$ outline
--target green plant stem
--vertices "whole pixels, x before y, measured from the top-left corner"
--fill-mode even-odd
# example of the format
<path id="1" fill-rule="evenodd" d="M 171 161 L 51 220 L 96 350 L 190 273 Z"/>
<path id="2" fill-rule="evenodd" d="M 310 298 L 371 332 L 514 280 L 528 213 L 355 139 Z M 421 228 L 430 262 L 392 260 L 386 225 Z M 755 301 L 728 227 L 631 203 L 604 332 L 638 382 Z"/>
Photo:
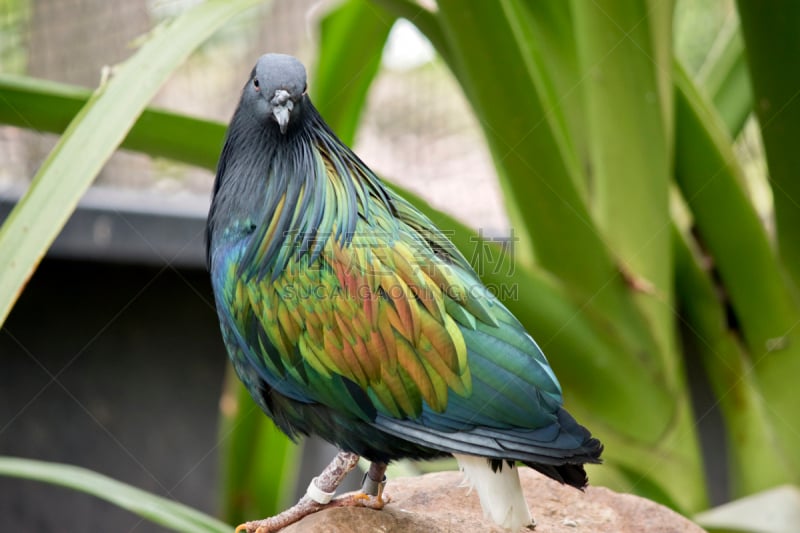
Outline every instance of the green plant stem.
<path id="1" fill-rule="evenodd" d="M 89 470 L 71 465 L 10 457 L 0 457 L 0 475 L 44 482 L 65 487 L 83 492 L 107 501 L 171 530 L 189 533 L 230 533 L 232 527 L 198 511 L 173 501 L 163 498 Z"/>

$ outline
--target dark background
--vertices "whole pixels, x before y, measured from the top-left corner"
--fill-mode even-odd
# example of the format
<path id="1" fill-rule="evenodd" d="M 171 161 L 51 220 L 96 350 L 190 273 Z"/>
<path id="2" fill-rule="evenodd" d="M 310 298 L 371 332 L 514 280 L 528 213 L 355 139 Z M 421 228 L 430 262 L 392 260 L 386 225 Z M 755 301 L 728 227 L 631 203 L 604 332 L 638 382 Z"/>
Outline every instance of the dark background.
<path id="1" fill-rule="evenodd" d="M 212 513 L 216 510 L 218 404 L 227 367 L 207 274 L 202 264 L 203 219 L 91 207 L 91 197 L 76 214 L 29 283 L 0 334 L 3 369 L 0 378 L 0 453 L 80 465 Z M 159 531 L 159 527 L 93 497 L 41 483 L 0 477 L 0 531 Z M 0 206 L 0 219 L 5 217 L 13 199 L 7 198 Z"/>
<path id="2" fill-rule="evenodd" d="M 219 452 L 225 438 L 219 434 L 219 406 L 227 365 L 204 259 L 205 198 L 196 198 L 195 207 L 177 214 L 154 195 L 126 195 L 124 202 L 113 192 L 92 189 L 84 200 L 27 286 L 0 333 L 0 454 L 79 465 L 215 515 L 218 510 Z M 157 532 L 165 529 L 87 494 L 38 482 L 0 477 L 0 531 L 105 531 Z M 334 449 L 315 440 L 305 445 L 297 492 L 303 492 L 310 479 L 333 457 Z M 0 195 L 0 222 L 4 220 L 17 198 Z M 343 489 L 350 490 L 360 481 L 354 474 Z"/>

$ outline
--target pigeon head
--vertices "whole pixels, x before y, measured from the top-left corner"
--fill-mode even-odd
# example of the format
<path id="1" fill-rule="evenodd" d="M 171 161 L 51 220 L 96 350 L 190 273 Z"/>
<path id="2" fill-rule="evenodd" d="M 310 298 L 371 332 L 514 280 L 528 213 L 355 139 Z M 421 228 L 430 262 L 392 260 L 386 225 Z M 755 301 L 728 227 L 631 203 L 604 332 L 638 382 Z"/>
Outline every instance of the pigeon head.
<path id="1" fill-rule="evenodd" d="M 301 114 L 307 86 L 305 68 L 297 59 L 291 56 L 282 54 L 267 54 L 260 57 L 252 71 L 250 78 L 244 88 L 242 96 L 242 106 L 257 120 L 263 124 L 276 123 L 282 134 L 286 133 L 293 120 Z"/>

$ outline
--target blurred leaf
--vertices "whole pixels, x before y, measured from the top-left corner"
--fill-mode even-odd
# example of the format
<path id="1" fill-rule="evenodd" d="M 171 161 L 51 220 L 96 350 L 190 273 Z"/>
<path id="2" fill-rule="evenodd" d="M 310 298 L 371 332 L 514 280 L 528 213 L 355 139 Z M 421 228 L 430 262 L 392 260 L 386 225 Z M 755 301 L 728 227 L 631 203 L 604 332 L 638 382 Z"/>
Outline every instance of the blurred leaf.
<path id="1" fill-rule="evenodd" d="M 225 131 L 223 124 L 149 107 L 143 111 L 119 147 L 147 153 L 156 157 L 164 157 L 213 169 L 216 165 Z M 0 107 L 0 122 L 41 132 L 62 133 L 90 98 L 93 92 L 80 87 L 29 77 L 0 74 L 0 99 L 4 105 Z"/>
<path id="2" fill-rule="evenodd" d="M 695 516 L 695 521 L 712 533 L 796 533 L 800 527 L 800 488 L 790 485 L 785 485 L 716 507 Z"/>
<path id="3" fill-rule="evenodd" d="M 756 114 L 759 120 L 769 171 L 770 183 L 772 187 L 778 248 L 784 264 L 794 282 L 794 293 L 797 298 L 800 287 L 800 180 L 797 173 L 800 168 L 800 152 L 797 148 L 797 142 L 800 137 L 800 70 L 797 65 L 800 51 L 800 2 L 790 0 L 767 2 L 756 0 L 738 0 L 737 4 L 740 12 L 748 65 L 751 74 Z"/>
<path id="4" fill-rule="evenodd" d="M 675 247 L 677 304 L 680 318 L 679 324 L 685 360 L 698 359 L 704 366 L 711 383 L 714 395 L 723 413 L 728 446 L 730 491 L 734 497 L 750 494 L 790 480 L 788 463 L 780 446 L 776 445 L 773 428 L 766 413 L 767 409 L 749 365 L 747 352 L 741 341 L 728 326 L 724 306 L 712 281 L 713 273 L 704 268 L 701 252 L 692 248 L 692 239 L 673 228 L 673 242 Z"/>
<path id="5" fill-rule="evenodd" d="M 767 340 L 782 336 L 795 323 L 787 319 L 796 312 L 794 304 L 785 289 L 778 263 L 772 252 L 766 233 L 744 187 L 744 179 L 728 138 L 721 123 L 683 70 L 679 66 L 676 70 L 676 115 L 677 119 L 676 180 L 691 210 L 705 246 L 714 258 L 740 321 L 749 344 L 755 353 L 760 354 L 767 350 Z M 748 253 L 742 254 L 741 243 L 747 243 Z"/>
<path id="6" fill-rule="evenodd" d="M 44 482 L 80 491 L 100 498 L 171 530 L 189 533 L 203 532 L 230 533 L 232 527 L 200 512 L 171 500 L 163 498 L 89 470 L 70 465 L 9 457 L 0 457 L 0 475 Z"/>
<path id="7" fill-rule="evenodd" d="M 548 113 L 563 114 L 563 126 L 572 140 L 577 157 L 582 168 L 586 168 L 589 163 L 588 133 L 586 131 L 586 109 L 581 87 L 584 76 L 579 64 L 573 12 L 570 2 L 562 0 L 525 0 L 518 3 L 523 8 L 519 18 L 528 28 L 532 38 L 528 38 L 528 44 L 547 74 L 546 82 L 552 85 Z M 578 173 L 579 181 L 576 185 L 585 198 L 588 194 L 588 184 L 583 173 Z"/>
<path id="8" fill-rule="evenodd" d="M 653 375 L 658 373 L 657 348 L 641 316 L 630 299 L 628 288 L 590 214 L 579 187 L 582 169 L 561 113 L 555 111 L 558 102 L 544 64 L 536 54 L 535 36 L 526 28 L 520 15 L 526 11 L 518 0 L 504 0 L 499 11 L 493 3 L 477 3 L 465 11 L 458 2 L 443 1 L 439 3 L 439 14 L 452 57 L 452 70 L 456 72 L 483 128 L 499 174 L 507 208 L 520 218 L 511 217 L 513 226 L 523 243 L 530 234 L 538 263 L 564 283 L 587 306 L 606 316 L 619 329 L 626 345 L 625 354 L 649 365 Z M 663 431 L 663 424 L 670 416 L 655 417 L 637 431 L 654 436 Z M 496 50 L 503 50 L 503 61 L 497 61 Z M 482 40 L 473 39 L 480 33 Z"/>
<path id="9" fill-rule="evenodd" d="M 148 102 L 167 78 L 188 55 L 217 29 L 235 15 L 257 4 L 258 0 L 211 0 L 192 8 L 170 22 L 155 29 L 140 50 L 116 68 L 110 80 L 96 91 L 69 126 L 37 173 L 27 193 L 12 211 L 0 230 L 0 270 L 4 273 L 0 280 L 0 324 L 2 324 L 31 274 L 69 217 L 84 192 L 131 127 Z"/>
<path id="10" fill-rule="evenodd" d="M 697 75 L 696 81 L 713 104 L 722 119 L 731 138 L 736 138 L 744 126 L 752 110 L 752 93 L 744 50 L 744 44 L 737 19 L 732 18 L 730 22 L 723 27 L 715 45 Z"/>
<path id="11" fill-rule="evenodd" d="M 572 3 L 579 59 L 583 71 L 589 73 L 581 85 L 586 105 L 594 219 L 628 275 L 649 288 L 646 292 L 639 291 L 636 297 L 659 344 L 663 365 L 673 381 L 677 372 L 673 337 L 671 247 L 669 231 L 668 188 L 671 174 L 672 142 L 671 36 L 672 2 L 656 1 L 631 2 L 612 0 L 589 2 L 577 0 Z"/>
<path id="12" fill-rule="evenodd" d="M 636 487 L 636 492 L 639 496 L 656 501 L 680 513 L 681 508 L 664 489 L 655 482 L 641 476 L 641 472 L 622 465 L 615 465 L 619 473 L 631 484 Z"/>
<path id="13" fill-rule="evenodd" d="M 452 54 L 451 70 L 459 73 L 458 78 L 484 130 L 500 179 L 506 202 L 512 205 L 523 199 L 527 204 L 524 209 L 515 209 L 520 218 L 511 222 L 522 240 L 531 237 L 536 258 L 545 268 L 589 295 L 598 293 L 597 300 L 603 302 L 613 298 L 619 287 L 615 269 L 589 215 L 585 202 L 575 185 L 580 179 L 579 163 L 560 119 L 548 112 L 552 94 L 547 87 L 536 86 L 536 82 L 545 80 L 541 65 L 527 53 L 533 46 L 526 42 L 531 37 L 512 15 L 522 12 L 518 2 L 503 1 L 499 10 L 496 3 L 474 3 L 468 11 L 458 2 L 447 0 L 439 3 L 439 17 Z M 496 50 L 503 50 L 503 61 L 497 61 Z"/>
<path id="14" fill-rule="evenodd" d="M 364 0 L 347 0 L 326 15 L 320 22 L 320 39 L 316 70 L 312 79 L 311 92 L 315 105 L 340 138 L 348 145 L 352 145 L 369 88 L 380 66 L 383 47 L 396 18 L 379 6 Z"/>
<path id="15" fill-rule="evenodd" d="M 695 220 L 703 246 L 713 258 L 752 358 L 749 364 L 757 377 L 778 441 L 795 476 L 800 476 L 800 435 L 792 423 L 800 409 L 800 396 L 786 384 L 786 376 L 800 375 L 800 331 L 796 327 L 800 320 L 800 311 L 782 267 L 772 250 L 765 231 L 743 187 L 743 178 L 723 126 L 682 69 L 676 66 L 676 180 Z"/>

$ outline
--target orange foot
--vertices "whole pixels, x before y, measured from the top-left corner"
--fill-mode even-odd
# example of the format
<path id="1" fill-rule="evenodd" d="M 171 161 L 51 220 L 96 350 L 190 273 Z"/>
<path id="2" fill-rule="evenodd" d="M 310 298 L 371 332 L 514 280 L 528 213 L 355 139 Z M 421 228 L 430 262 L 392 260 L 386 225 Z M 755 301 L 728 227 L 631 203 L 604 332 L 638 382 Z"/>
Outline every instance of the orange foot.
<path id="1" fill-rule="evenodd" d="M 374 496 L 361 492 L 342 496 L 333 500 L 329 505 L 333 507 L 346 507 L 350 506 L 355 507 L 363 507 L 376 510 L 380 510 L 384 508 L 385 504 L 390 502 L 391 498 L 380 491 L 378 495 Z"/>

